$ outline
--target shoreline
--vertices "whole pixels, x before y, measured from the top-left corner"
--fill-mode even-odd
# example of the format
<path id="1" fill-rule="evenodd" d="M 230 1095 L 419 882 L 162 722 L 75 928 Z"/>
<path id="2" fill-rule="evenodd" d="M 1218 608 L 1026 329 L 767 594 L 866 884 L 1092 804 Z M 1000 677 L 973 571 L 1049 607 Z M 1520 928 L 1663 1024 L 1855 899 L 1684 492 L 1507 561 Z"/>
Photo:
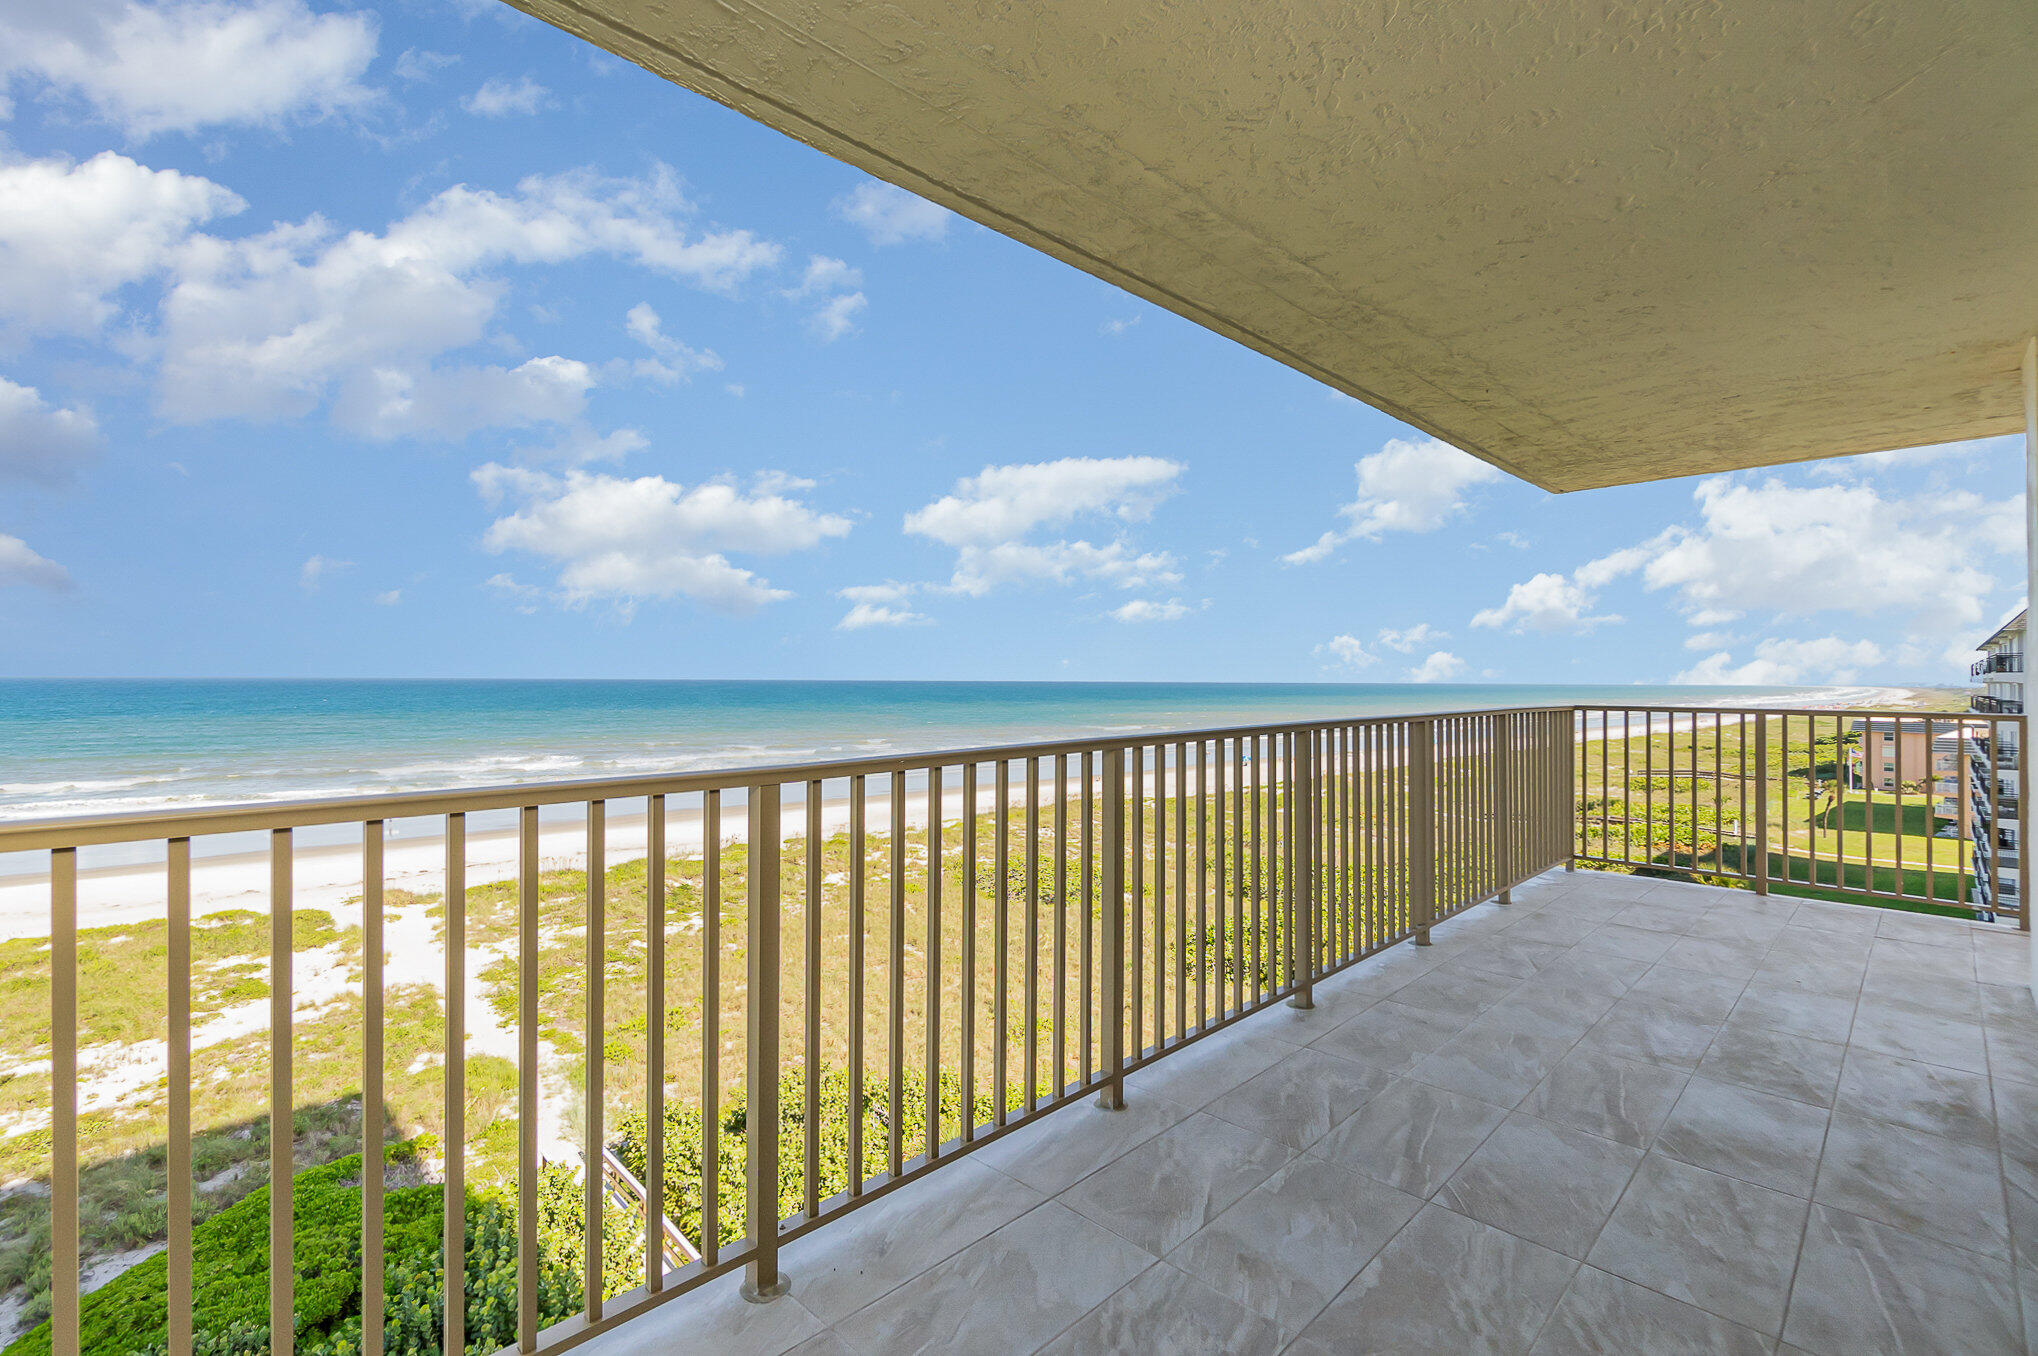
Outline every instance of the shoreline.
<path id="1" fill-rule="evenodd" d="M 161 919 L 167 911 L 164 868 L 160 856 L 152 861 L 87 866 L 78 872 L 78 926 L 82 929 Z M 293 908 L 324 909 L 342 926 L 359 923 L 361 886 L 359 839 L 351 843 L 299 843 L 292 854 Z M 191 885 L 193 917 L 243 909 L 263 912 L 269 908 L 269 853 L 258 850 L 193 855 Z M 404 837 L 392 821 L 384 844 L 384 889 L 438 894 L 444 881 L 444 838 L 436 832 Z M 0 940 L 48 935 L 49 879 L 47 870 L 0 874 Z M 471 828 L 467 837 L 466 882 L 470 888 L 516 878 L 519 834 L 517 829 Z M 1910 709 L 1924 690 L 1856 687 L 1811 694 L 1799 693 L 1747 706 L 1816 710 L 1855 709 L 1865 696 L 1879 697 L 1892 710 Z M 577 816 L 568 822 L 539 823 L 538 849 L 541 871 L 585 867 L 585 821 Z M 611 867 L 642 859 L 648 843 L 645 813 L 609 815 L 605 832 L 606 864 Z M 705 810 L 693 796 L 692 803 L 667 808 L 667 855 L 697 855 L 703 850 Z M 1652 716 L 1649 733 L 1709 728 L 1722 719 L 1694 706 L 1687 714 Z M 724 801 L 717 839 L 725 845 L 745 839 L 748 809 L 740 800 Z M 890 789 L 867 791 L 866 822 L 873 838 L 889 831 Z M 822 801 L 823 834 L 842 832 L 849 823 L 849 797 L 840 795 Z M 781 832 L 787 839 L 805 834 L 806 804 L 790 798 L 781 813 Z M 923 830 L 929 814 L 925 785 L 905 795 L 908 829 Z M 944 787 L 942 819 L 949 824 L 961 814 L 959 780 Z M 977 813 L 986 813 L 997 804 L 994 786 L 979 785 Z M 1575 736 L 1580 744 L 1605 735 L 1596 725 L 1588 725 Z M 1072 800 L 1081 793 L 1081 778 L 1072 775 L 1066 787 Z M 1154 796 L 1157 771 L 1147 771 L 1144 795 Z M 1025 787 L 1015 783 L 1010 804 L 1024 805 Z M 1043 808 L 1051 804 L 1051 781 L 1043 781 Z"/>

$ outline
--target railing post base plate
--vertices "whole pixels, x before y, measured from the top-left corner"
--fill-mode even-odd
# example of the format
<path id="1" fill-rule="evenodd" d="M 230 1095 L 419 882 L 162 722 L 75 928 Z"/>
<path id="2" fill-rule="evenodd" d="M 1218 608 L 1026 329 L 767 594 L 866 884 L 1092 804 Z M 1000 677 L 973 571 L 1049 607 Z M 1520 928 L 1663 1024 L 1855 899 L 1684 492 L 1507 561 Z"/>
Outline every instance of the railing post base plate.
<path id="1" fill-rule="evenodd" d="M 1417 930 L 1412 943 L 1418 946 L 1429 946 L 1433 944 L 1430 937 L 1428 928 Z"/>
<path id="2" fill-rule="evenodd" d="M 1097 1108 L 1107 1111 L 1123 1111 L 1125 1104 L 1121 1088 L 1106 1085 L 1100 1092 L 1094 1104 Z"/>
<path id="3" fill-rule="evenodd" d="M 1315 1006 L 1312 995 L 1306 992 L 1298 992 L 1290 997 L 1287 1004 L 1291 1008 L 1299 1010 L 1313 1010 Z"/>
<path id="4" fill-rule="evenodd" d="M 791 1293 L 791 1278 L 782 1271 L 772 1283 L 760 1288 L 747 1275 L 740 1285 L 740 1293 L 746 1301 L 757 1304 L 765 1304 Z"/>

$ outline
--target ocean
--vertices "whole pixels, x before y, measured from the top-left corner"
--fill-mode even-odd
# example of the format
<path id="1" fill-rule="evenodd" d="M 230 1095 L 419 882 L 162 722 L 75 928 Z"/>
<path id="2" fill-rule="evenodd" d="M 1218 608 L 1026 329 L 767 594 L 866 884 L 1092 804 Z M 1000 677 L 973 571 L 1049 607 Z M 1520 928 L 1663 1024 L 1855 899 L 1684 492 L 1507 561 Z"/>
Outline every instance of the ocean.
<path id="1" fill-rule="evenodd" d="M 1675 705 L 1781 704 L 1793 697 L 1831 701 L 1833 689 L 1720 687 L 1334 684 L 757 681 L 311 680 L 0 680 L 0 819 L 37 818 L 660 772 L 1281 721 L 1575 702 Z"/>

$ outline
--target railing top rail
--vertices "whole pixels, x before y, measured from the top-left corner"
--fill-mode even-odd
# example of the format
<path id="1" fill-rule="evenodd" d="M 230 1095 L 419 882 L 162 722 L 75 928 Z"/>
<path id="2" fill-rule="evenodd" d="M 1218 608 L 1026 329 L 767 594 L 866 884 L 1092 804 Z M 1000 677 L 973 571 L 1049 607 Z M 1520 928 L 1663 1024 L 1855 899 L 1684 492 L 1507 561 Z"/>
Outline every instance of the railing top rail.
<path id="1" fill-rule="evenodd" d="M 1191 729 L 1140 731 L 1114 735 L 798 763 L 729 767 L 674 774 L 519 783 L 443 790 L 257 803 L 221 804 L 171 812 L 149 811 L 0 822 L 0 853 L 18 852 L 397 819 L 722 790 L 762 785 L 915 772 L 1026 757 L 1049 757 L 1140 745 L 1189 743 L 1219 739 L 1457 717 L 1576 711 L 1575 705 L 1550 705 L 1444 710 Z"/>

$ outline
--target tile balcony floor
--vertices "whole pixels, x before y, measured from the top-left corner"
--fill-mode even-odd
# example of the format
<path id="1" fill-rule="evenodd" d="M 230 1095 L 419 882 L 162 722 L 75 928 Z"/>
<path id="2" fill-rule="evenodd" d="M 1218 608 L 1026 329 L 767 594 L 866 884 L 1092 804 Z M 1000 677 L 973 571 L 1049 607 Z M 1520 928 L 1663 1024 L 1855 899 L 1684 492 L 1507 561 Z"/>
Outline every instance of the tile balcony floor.
<path id="1" fill-rule="evenodd" d="M 1397 947 L 1319 985 L 1314 1012 L 1272 1008 L 1130 1077 L 1123 1112 L 1073 1105 L 785 1249 L 792 1295 L 763 1307 L 742 1302 L 730 1276 L 593 1341 L 584 1350 L 888 1356 L 916 1353 L 1701 1353 L 2038 1352 L 2038 1012 L 2026 987 L 2028 939 L 2008 928 L 1599 873 L 1554 872 L 1436 928 L 1433 948 Z"/>

